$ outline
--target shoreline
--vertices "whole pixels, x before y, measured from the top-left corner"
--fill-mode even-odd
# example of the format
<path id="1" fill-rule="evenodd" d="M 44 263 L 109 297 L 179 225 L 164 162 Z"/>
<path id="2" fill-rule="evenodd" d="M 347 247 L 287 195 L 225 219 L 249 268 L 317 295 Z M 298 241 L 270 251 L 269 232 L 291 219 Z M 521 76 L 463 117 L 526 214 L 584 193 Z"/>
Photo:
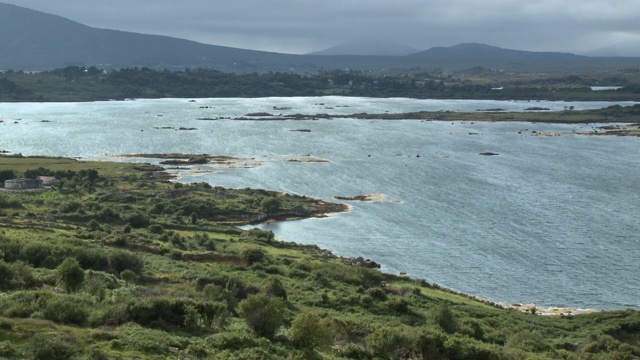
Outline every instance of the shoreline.
<path id="1" fill-rule="evenodd" d="M 460 292 L 434 284 L 438 288 L 479 301 L 488 305 L 511 311 L 527 313 L 531 313 L 543 316 L 566 316 L 605 311 L 603 310 L 586 309 L 566 307 L 546 307 L 533 304 L 508 304 L 504 302 L 497 302 L 467 293 Z M 351 211 L 351 205 L 340 203 L 340 210 L 334 211 L 322 211 L 307 213 L 288 213 L 274 214 L 251 220 L 233 221 L 223 221 L 214 223 L 238 226 L 254 225 L 274 221 L 288 221 L 301 220 L 315 218 L 324 218 L 332 214 Z M 360 195 L 349 197 L 343 197 L 345 200 L 366 201 L 359 198 L 369 199 L 372 197 L 378 197 L 378 202 L 380 194 L 375 194 L 371 195 Z M 153 166 L 156 170 L 150 170 L 154 173 L 165 174 L 167 169 L 162 166 Z M 321 200 L 308 197 L 311 201 L 325 202 Z M 139 154 L 130 156 L 123 156 L 121 157 L 137 158 Z M 398 276 L 408 276 L 401 272 Z M 181 154 L 182 157 L 188 157 L 188 154 Z M 353 258 L 339 256 L 340 258 L 347 259 Z M 138 163 L 139 165 L 144 166 L 144 163 Z M 332 253 L 329 249 L 324 251 Z M 166 154 L 174 156 L 177 154 Z"/>

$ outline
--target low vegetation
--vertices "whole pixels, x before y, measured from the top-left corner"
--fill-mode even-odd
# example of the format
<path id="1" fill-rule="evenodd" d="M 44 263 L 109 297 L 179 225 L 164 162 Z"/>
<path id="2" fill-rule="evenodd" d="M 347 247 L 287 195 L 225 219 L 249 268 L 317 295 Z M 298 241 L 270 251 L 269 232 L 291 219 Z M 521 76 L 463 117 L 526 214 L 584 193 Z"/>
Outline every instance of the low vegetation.
<path id="1" fill-rule="evenodd" d="M 636 101 L 640 92 L 640 69 L 627 69 L 575 74 L 529 74 L 505 72 L 499 70 L 477 67 L 453 73 L 446 73 L 436 69 L 430 72 L 377 74 L 351 70 L 342 71 L 336 70 L 304 75 L 284 72 L 250 73 L 237 74 L 212 70 L 198 69 L 179 71 L 157 70 L 146 68 L 133 68 L 105 71 L 92 67 L 69 66 L 65 68 L 41 73 L 27 73 L 12 70 L 0 75 L 0 101 L 89 101 L 134 98 L 168 98 L 251 97 L 286 96 L 324 96 L 329 95 L 379 97 L 401 97 L 443 99 L 535 100 Z M 616 86 L 621 88 L 608 91 L 593 91 L 591 86 Z"/>
<path id="2" fill-rule="evenodd" d="M 271 232 L 240 229 L 229 224 L 250 222 L 253 218 L 295 210 L 309 215 L 338 208 L 308 198 L 252 189 L 229 190 L 204 184 L 185 185 L 167 181 L 155 167 L 136 164 L 80 161 L 46 158 L 0 157 L 0 171 L 12 171 L 15 175 L 54 174 L 60 182 L 41 192 L 0 192 L 0 358 L 57 359 L 188 359 L 548 359 L 632 359 L 640 356 L 640 312 L 631 309 L 582 315 L 549 317 L 511 311 L 455 293 L 421 280 L 384 274 L 374 269 L 350 266 L 317 247 L 277 241 Z"/>

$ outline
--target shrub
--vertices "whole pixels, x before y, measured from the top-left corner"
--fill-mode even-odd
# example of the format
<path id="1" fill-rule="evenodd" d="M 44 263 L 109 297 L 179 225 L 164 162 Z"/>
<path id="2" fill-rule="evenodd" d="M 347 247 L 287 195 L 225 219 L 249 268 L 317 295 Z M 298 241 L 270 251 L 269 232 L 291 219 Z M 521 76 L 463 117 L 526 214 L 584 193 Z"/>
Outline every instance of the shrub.
<path id="1" fill-rule="evenodd" d="M 150 224 L 150 220 L 148 216 L 140 212 L 136 212 L 134 213 L 129 215 L 126 219 L 130 226 L 134 228 L 145 228 L 149 226 Z"/>
<path id="2" fill-rule="evenodd" d="M 110 207 L 105 207 L 95 213 L 95 217 L 100 220 L 105 221 L 121 220 L 120 219 L 120 213 Z"/>
<path id="3" fill-rule="evenodd" d="M 402 355 L 410 351 L 411 347 L 411 340 L 404 330 L 400 328 L 382 327 L 372 333 L 367 339 L 367 343 L 376 356 L 383 358 L 402 358 Z"/>
<path id="4" fill-rule="evenodd" d="M 0 341 L 0 357 L 5 358 L 17 358 L 18 354 L 19 354 L 14 345 L 9 341 L 4 340 L 6 341 Z"/>
<path id="5" fill-rule="evenodd" d="M 172 249 L 169 255 L 172 260 L 180 261 L 183 259 L 183 255 L 182 251 L 176 249 Z"/>
<path id="6" fill-rule="evenodd" d="M 291 341 L 297 346 L 308 350 L 312 350 L 318 348 L 325 348 L 331 346 L 333 343 L 333 336 L 329 327 L 313 312 L 306 311 L 296 316 L 291 325 Z"/>
<path id="7" fill-rule="evenodd" d="M 247 323 L 256 335 L 270 339 L 273 339 L 275 333 L 279 327 L 283 324 L 284 318 L 283 314 L 285 307 L 284 303 L 282 299 L 270 297 L 263 294 L 259 294 L 250 296 L 238 305 L 240 316 L 245 319 Z"/>
<path id="8" fill-rule="evenodd" d="M 375 300 L 382 301 L 388 300 L 387 299 L 387 294 L 381 288 L 375 287 L 367 290 L 366 292 L 369 296 Z"/>
<path id="9" fill-rule="evenodd" d="M 13 271 L 9 265 L 2 260 L 0 260 L 0 290 L 8 290 L 12 288 L 13 282 L 13 278 L 14 276 Z"/>
<path id="10" fill-rule="evenodd" d="M 72 357 L 78 350 L 71 344 L 76 342 L 75 338 L 69 336 L 65 336 L 40 334 L 36 334 L 30 339 L 29 346 L 30 358 L 34 360 L 66 360 Z"/>
<path id="11" fill-rule="evenodd" d="M 49 291 L 16 291 L 0 298 L 0 310 L 2 314 L 8 317 L 17 317 L 26 318 L 31 316 L 32 314 L 41 309 L 40 304 L 43 304 L 56 295 Z"/>
<path id="12" fill-rule="evenodd" d="M 122 271 L 120 275 L 121 279 L 124 280 L 127 285 L 134 283 L 137 277 L 137 275 L 132 271 L 128 269 L 127 269 L 123 271 Z"/>
<path id="13" fill-rule="evenodd" d="M 21 203 L 18 199 L 14 199 L 4 195 L 0 194 L 0 209 L 10 209 L 8 208 L 18 209 L 22 208 L 22 204 Z"/>
<path id="14" fill-rule="evenodd" d="M 144 268 L 144 263 L 142 259 L 137 255 L 127 251 L 121 250 L 116 250 L 111 253 L 109 257 L 109 264 L 111 271 L 115 274 L 119 275 L 122 271 L 126 270 L 130 270 L 137 274 L 141 274 Z"/>
<path id="15" fill-rule="evenodd" d="M 164 228 L 159 224 L 153 224 L 148 227 L 148 231 L 151 233 L 156 234 L 161 234 L 164 232 Z"/>
<path id="16" fill-rule="evenodd" d="M 82 326 L 86 323 L 89 313 L 88 314 L 87 306 L 84 301 L 67 296 L 56 296 L 48 301 L 42 312 L 44 318 L 58 323 L 71 324 Z"/>
<path id="17" fill-rule="evenodd" d="M 257 248 L 249 248 L 244 250 L 243 250 L 241 254 L 241 258 L 249 265 L 256 263 L 262 262 L 266 256 L 265 252 L 261 249 Z"/>
<path id="18" fill-rule="evenodd" d="M 238 350 L 249 347 L 253 347 L 255 345 L 255 341 L 249 334 L 237 331 L 226 331 L 207 337 L 205 341 L 208 348 L 213 348 L 221 350 Z"/>
<path id="19" fill-rule="evenodd" d="M 270 280 L 266 290 L 266 292 L 268 295 L 280 298 L 284 300 L 287 300 L 287 294 L 286 290 L 279 279 L 273 276 Z"/>
<path id="20" fill-rule="evenodd" d="M 73 258 L 66 258 L 57 268 L 56 270 L 58 278 L 65 290 L 69 293 L 77 291 L 81 286 L 84 280 L 85 275 L 84 271 L 80 266 L 77 260 Z"/>
<path id="21" fill-rule="evenodd" d="M 61 213 L 66 214 L 76 212 L 82 208 L 83 204 L 79 201 L 68 201 L 70 202 L 65 202 L 60 205 L 59 210 Z"/>
<path id="22" fill-rule="evenodd" d="M 205 298 L 209 301 L 220 302 L 225 302 L 227 305 L 229 310 L 234 311 L 238 302 L 237 297 L 236 299 L 237 292 L 232 289 L 226 289 L 219 285 L 213 284 L 207 284 L 203 289 L 203 293 Z"/>
<path id="23" fill-rule="evenodd" d="M 406 299 L 402 298 L 393 298 L 384 303 L 389 309 L 390 310 L 399 314 L 408 314 L 411 312 L 409 307 L 409 303 Z"/>
<path id="24" fill-rule="evenodd" d="M 109 270 L 109 259 L 106 251 L 101 249 L 93 248 L 89 248 L 77 252 L 76 257 L 80 265 L 84 269 L 89 269 L 97 271 L 105 272 Z"/>
<path id="25" fill-rule="evenodd" d="M 337 355 L 343 358 L 359 360 L 367 360 L 372 358 L 373 354 L 369 350 L 362 346 L 358 344 L 354 343 L 348 343 L 337 350 Z"/>
<path id="26" fill-rule="evenodd" d="M 138 325 L 129 323 L 121 327 L 119 337 L 120 345 L 126 349 L 152 353 L 168 354 L 168 347 L 176 347 L 180 349 L 185 349 L 189 344 L 188 339 L 180 336 L 171 335 L 164 331 L 143 328 Z"/>
<path id="27" fill-rule="evenodd" d="M 549 348 L 549 346 L 546 342 L 543 336 L 542 337 L 539 333 L 535 333 L 529 330 L 523 330 L 512 335 L 506 342 L 505 347 L 516 348 L 526 351 L 531 352 L 538 352 L 543 351 Z"/>
<path id="28" fill-rule="evenodd" d="M 435 309 L 432 315 L 435 323 L 440 326 L 441 329 L 450 334 L 455 332 L 459 329 L 459 325 L 457 320 L 450 309 L 447 305 L 442 305 Z"/>

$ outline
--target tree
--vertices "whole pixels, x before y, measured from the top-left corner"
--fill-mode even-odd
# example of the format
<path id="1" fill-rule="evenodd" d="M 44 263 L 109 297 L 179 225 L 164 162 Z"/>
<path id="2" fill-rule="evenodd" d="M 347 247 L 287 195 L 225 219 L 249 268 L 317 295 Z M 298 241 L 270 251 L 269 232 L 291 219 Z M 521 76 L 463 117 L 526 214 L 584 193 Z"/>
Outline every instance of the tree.
<path id="1" fill-rule="evenodd" d="M 1 170 L 0 173 L 0 185 L 3 185 L 6 180 L 8 180 L 15 179 L 17 176 L 15 171 L 11 170 Z"/>
<path id="2" fill-rule="evenodd" d="M 239 315 L 244 318 L 249 326 L 257 336 L 264 337 L 268 339 L 273 339 L 277 330 L 283 324 L 284 318 L 284 310 L 285 306 L 283 300 L 279 298 L 275 298 L 262 294 L 257 294 L 251 296 L 244 300 L 239 305 Z"/>
<path id="3" fill-rule="evenodd" d="M 309 311 L 306 311 L 296 316 L 292 323 L 291 330 L 291 340 L 297 346 L 309 350 L 313 350 L 317 348 L 329 347 L 333 342 L 333 336 L 330 329 L 322 319 L 314 313 Z"/>
<path id="4" fill-rule="evenodd" d="M 57 268 L 56 270 L 58 278 L 65 290 L 69 293 L 77 291 L 81 286 L 84 280 L 84 270 L 80 266 L 77 260 L 73 258 L 66 258 Z"/>
<path id="5" fill-rule="evenodd" d="M 269 213 L 273 213 L 279 211 L 281 207 L 281 201 L 278 199 L 274 197 L 270 197 L 263 199 L 260 204 L 261 208 L 266 212 Z"/>

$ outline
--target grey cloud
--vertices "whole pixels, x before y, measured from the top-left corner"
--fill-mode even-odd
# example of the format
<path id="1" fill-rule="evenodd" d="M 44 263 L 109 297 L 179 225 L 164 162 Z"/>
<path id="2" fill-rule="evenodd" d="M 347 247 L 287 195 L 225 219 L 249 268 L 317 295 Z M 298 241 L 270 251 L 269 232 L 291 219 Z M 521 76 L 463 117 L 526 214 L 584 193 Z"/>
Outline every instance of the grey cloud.
<path id="1" fill-rule="evenodd" d="M 424 49 L 434 46 L 448 46 L 463 42 L 483 42 L 493 45 L 528 50 L 577 51 L 608 46 L 618 41 L 640 40 L 640 3 L 636 0 L 606 1 L 602 0 L 428 0 L 326 0 L 322 1 L 292 0 L 242 0 L 232 1 L 172 0 L 108 0 L 3 0 L 10 3 L 63 16 L 90 26 L 183 37 L 198 41 L 231 46 L 289 52 L 307 52 L 350 40 L 376 39 L 389 40 Z"/>

